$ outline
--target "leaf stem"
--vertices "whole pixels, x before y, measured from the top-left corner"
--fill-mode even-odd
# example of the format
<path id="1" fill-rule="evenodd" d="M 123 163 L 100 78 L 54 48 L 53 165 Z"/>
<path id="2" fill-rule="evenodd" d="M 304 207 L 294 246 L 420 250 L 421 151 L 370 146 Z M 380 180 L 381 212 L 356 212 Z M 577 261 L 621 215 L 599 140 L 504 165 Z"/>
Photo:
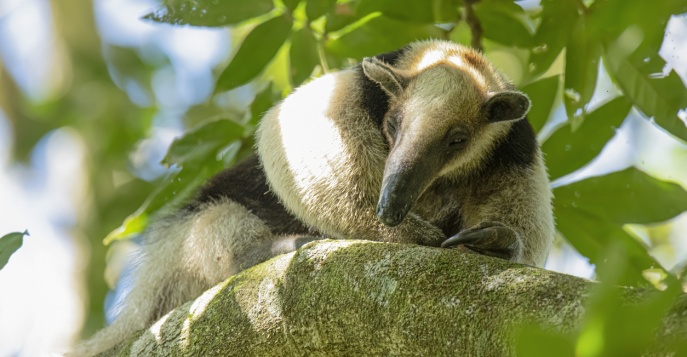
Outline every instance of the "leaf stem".
<path id="1" fill-rule="evenodd" d="M 317 48 L 318 54 L 318 55 L 321 67 L 324 74 L 329 73 L 330 71 L 327 60 L 324 48 L 324 45 L 327 39 L 327 34 L 326 32 L 321 35 L 319 42 L 318 40 Z"/>
<path id="2" fill-rule="evenodd" d="M 465 0 L 465 5 L 464 20 L 468 25 L 471 31 L 471 46 L 478 51 L 483 52 L 482 38 L 483 32 L 480 21 L 476 15 L 472 6 L 472 5 L 480 0 Z"/>

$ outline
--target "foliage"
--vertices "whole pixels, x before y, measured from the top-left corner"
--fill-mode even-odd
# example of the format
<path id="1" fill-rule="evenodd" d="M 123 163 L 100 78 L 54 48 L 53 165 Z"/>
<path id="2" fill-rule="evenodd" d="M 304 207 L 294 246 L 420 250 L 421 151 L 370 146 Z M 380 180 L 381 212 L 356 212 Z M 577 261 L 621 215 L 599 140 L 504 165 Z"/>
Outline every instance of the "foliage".
<path id="1" fill-rule="evenodd" d="M 630 303 L 634 299 L 628 297 L 633 291 L 621 291 L 615 284 L 628 280 L 627 275 L 633 275 L 630 268 L 631 261 L 622 243 L 611 243 L 611 248 L 607 253 L 608 259 L 597 269 L 601 283 L 592 288 L 581 326 L 575 331 L 566 333 L 554 331 L 535 325 L 522 326 L 518 332 L 517 347 L 518 355 L 531 357 L 556 356 L 598 357 L 605 356 L 645 356 L 647 351 L 658 352 L 662 355 L 669 355 L 682 356 L 687 350 L 687 341 L 673 338 L 667 338 L 658 343 L 657 336 L 668 331 L 660 326 L 663 318 L 676 306 L 680 306 L 679 299 L 685 299 L 679 283 L 673 279 L 662 291 L 649 291 L 638 304 Z M 684 314 L 678 312 L 675 316 Z"/>
<path id="2" fill-rule="evenodd" d="M 29 235 L 28 231 L 24 231 L 23 233 L 17 232 L 13 232 L 0 237 L 0 270 L 7 264 L 12 254 L 18 250 L 22 246 L 23 242 L 23 237 Z"/>
<path id="3" fill-rule="evenodd" d="M 396 49 L 415 39 L 442 38 L 465 44 L 482 43 L 487 57 L 497 52 L 510 52 L 511 63 L 500 63 L 521 75 L 516 83 L 535 103 L 528 117 L 537 131 L 550 124 L 554 110 L 562 102 L 567 117 L 564 123 L 539 135 L 552 180 L 577 171 L 596 158 L 634 107 L 679 142 L 687 140 L 687 128 L 677 113 L 687 107 L 687 89 L 674 71 L 664 71 L 666 63 L 658 54 L 669 18 L 687 11 L 684 0 L 660 0 L 647 7 L 643 1 L 603 0 L 542 0 L 539 7 L 525 9 L 511 0 L 166 0 L 144 19 L 167 24 L 214 27 L 231 26 L 239 41 L 227 66 L 216 77 L 214 99 L 242 86 L 256 93 L 252 102 L 245 110 L 227 111 L 210 101 L 188 109 L 186 122 L 192 129 L 172 143 L 163 163 L 173 168 L 154 184 L 135 177 L 118 188 L 112 181 L 113 173 L 130 171 L 127 155 L 149 134 L 155 108 L 135 108 L 120 89 L 118 70 L 149 84 L 153 70 L 140 54 L 128 48 L 105 45 L 105 53 L 116 60 L 110 76 L 100 57 L 100 43 L 92 24 L 82 20 L 92 15 L 80 13 L 90 2 L 59 11 L 75 18 L 64 20 L 64 35 L 78 73 L 77 84 L 56 101 L 37 105 L 20 100 L 10 103 L 9 116 L 26 116 L 35 120 L 15 123 L 18 135 L 17 156 L 23 159 L 39 137 L 57 127 L 70 126 L 86 134 L 91 159 L 95 214 L 85 234 L 94 238 L 106 236 L 107 243 L 141 233 L 151 216 L 170 209 L 184 201 L 209 177 L 252 152 L 252 134 L 261 115 L 279 99 L 312 76 L 351 65 L 362 58 Z M 559 234 L 597 266 L 617 264 L 626 274 L 598 277 L 611 283 L 634 284 L 645 282 L 644 272 L 663 269 L 647 251 L 647 247 L 624 227 L 629 223 L 648 224 L 665 221 L 687 210 L 687 194 L 680 186 L 660 180 L 635 168 L 555 187 L 554 207 Z M 587 324 L 577 337 L 533 332 L 532 342 L 543 338 L 569 356 L 576 347 L 601 319 L 612 326 L 622 323 L 606 321 L 637 311 L 615 310 L 601 311 L 612 305 L 611 292 L 600 287 Z M 102 278 L 105 252 L 97 243 L 92 244 L 94 257 L 88 271 L 92 301 L 102 302 L 105 288 Z M 607 72 L 620 94 L 600 105 L 589 105 L 598 86 L 599 70 Z M 665 304 L 657 304 L 648 315 L 657 316 Z M 98 302 L 91 307 L 93 317 L 103 309 Z M 662 271 L 671 288 L 676 277 Z M 121 226 L 108 234 L 102 230 L 111 230 L 128 215 Z M 622 259 L 608 252 L 622 251 Z M 101 83 L 96 87 L 88 87 L 83 83 Z M 97 110 L 89 103 L 103 103 Z M 278 80 L 284 73 L 287 81 Z"/>

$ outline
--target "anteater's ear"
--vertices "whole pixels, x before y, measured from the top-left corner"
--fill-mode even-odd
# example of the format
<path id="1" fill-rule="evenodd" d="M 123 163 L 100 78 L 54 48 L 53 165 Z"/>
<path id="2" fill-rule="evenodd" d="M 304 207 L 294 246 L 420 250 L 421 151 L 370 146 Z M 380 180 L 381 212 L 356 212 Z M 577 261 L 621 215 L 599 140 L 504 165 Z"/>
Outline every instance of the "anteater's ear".
<path id="1" fill-rule="evenodd" d="M 362 63 L 362 67 L 365 74 L 369 79 L 379 84 L 383 90 L 393 97 L 400 95 L 407 83 L 407 79 L 398 71 L 384 63 L 374 58 L 366 57 Z"/>
<path id="2" fill-rule="evenodd" d="M 485 103 L 483 109 L 491 122 L 508 121 L 523 119 L 530 109 L 531 103 L 528 97 L 523 93 L 515 91 L 506 91 L 493 94 Z"/>

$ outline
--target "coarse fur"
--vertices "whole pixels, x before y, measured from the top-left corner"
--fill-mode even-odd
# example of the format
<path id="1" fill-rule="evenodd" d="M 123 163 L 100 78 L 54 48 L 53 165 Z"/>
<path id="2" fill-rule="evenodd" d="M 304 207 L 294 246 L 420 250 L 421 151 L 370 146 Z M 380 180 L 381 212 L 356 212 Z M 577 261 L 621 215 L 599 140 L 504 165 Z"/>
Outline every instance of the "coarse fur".
<path id="1" fill-rule="evenodd" d="M 241 270 L 319 238 L 359 239 L 438 246 L 462 245 L 482 253 L 536 266 L 543 266 L 554 235 L 550 188 L 544 163 L 532 129 L 524 117 L 531 103 L 478 52 L 446 41 L 420 41 L 395 51 L 364 60 L 360 65 L 323 76 L 302 86 L 265 114 L 256 133 L 257 155 L 211 179 L 187 207 L 151 226 L 144 235 L 145 241 L 131 290 L 116 321 L 74 351 L 73 356 L 93 355 L 110 347 L 137 330 L 146 327 L 173 308 Z"/>

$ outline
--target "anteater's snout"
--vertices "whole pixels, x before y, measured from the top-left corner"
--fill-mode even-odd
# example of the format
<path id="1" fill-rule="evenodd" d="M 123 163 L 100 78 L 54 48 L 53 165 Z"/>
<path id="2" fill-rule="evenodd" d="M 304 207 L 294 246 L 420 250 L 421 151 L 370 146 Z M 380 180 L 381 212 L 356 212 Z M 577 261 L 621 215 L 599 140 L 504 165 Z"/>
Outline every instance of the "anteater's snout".
<path id="1" fill-rule="evenodd" d="M 405 207 L 401 209 L 392 209 L 379 204 L 377 208 L 376 214 L 380 221 L 384 224 L 391 227 L 399 225 L 403 220 L 407 214 L 407 210 Z"/>

